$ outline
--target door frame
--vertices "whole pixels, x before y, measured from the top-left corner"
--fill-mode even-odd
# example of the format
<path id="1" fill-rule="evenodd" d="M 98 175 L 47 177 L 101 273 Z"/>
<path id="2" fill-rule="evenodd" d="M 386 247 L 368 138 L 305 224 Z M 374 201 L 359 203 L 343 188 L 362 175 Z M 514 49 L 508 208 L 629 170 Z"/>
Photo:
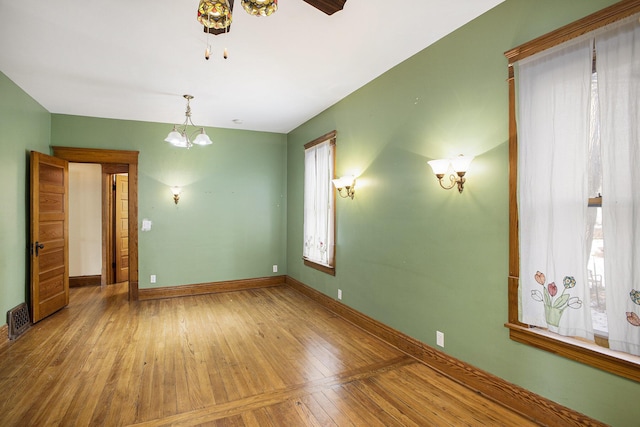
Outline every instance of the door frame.
<path id="1" fill-rule="evenodd" d="M 129 194 L 128 206 L 129 214 L 128 223 L 129 233 L 128 237 L 129 253 L 129 301 L 138 301 L 139 280 L 138 273 L 138 160 L 139 151 L 98 149 L 70 147 L 52 146 L 53 156 L 75 163 L 93 163 L 103 165 L 103 169 L 125 169 L 129 176 L 128 190 Z M 105 254 L 103 254 L 103 277 L 105 273 Z"/>

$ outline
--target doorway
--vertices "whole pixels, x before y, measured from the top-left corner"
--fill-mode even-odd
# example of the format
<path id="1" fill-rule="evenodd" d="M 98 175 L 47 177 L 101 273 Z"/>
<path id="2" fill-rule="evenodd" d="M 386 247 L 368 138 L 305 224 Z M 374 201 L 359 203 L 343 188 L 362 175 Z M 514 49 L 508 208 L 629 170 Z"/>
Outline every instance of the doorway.
<path id="1" fill-rule="evenodd" d="M 127 165 L 114 165 L 102 164 L 102 202 L 103 256 L 102 285 L 110 285 L 129 281 L 129 177 Z"/>
<path id="2" fill-rule="evenodd" d="M 68 162 L 68 213 L 69 217 L 68 228 L 69 287 L 92 286 L 101 286 L 102 262 L 102 201 L 101 164 Z"/>
<path id="3" fill-rule="evenodd" d="M 129 170 L 127 166 L 69 162 L 69 244 L 69 287 L 93 285 L 109 285 L 128 282 L 128 172 L 114 173 L 112 172 Z M 102 268 L 103 264 L 111 267 L 105 272 Z"/>
<path id="4" fill-rule="evenodd" d="M 95 149 L 52 146 L 53 156 L 73 163 L 96 163 L 102 165 L 103 187 L 102 195 L 103 209 L 102 224 L 109 224 L 109 216 L 103 206 L 109 206 L 108 200 L 112 186 L 108 181 L 108 176 L 115 174 L 128 174 L 126 206 L 127 211 L 126 226 L 127 233 L 125 238 L 127 250 L 127 265 L 126 274 L 129 284 L 129 300 L 138 300 L 138 232 L 137 228 L 138 214 L 138 206 L 137 193 L 138 181 L 137 172 L 139 151 L 130 151 Z M 109 252 L 109 239 L 107 234 L 110 227 L 103 227 L 103 237 L 102 284 L 113 283 L 115 273 L 112 267 L 113 261 L 109 262 L 104 254 Z"/>

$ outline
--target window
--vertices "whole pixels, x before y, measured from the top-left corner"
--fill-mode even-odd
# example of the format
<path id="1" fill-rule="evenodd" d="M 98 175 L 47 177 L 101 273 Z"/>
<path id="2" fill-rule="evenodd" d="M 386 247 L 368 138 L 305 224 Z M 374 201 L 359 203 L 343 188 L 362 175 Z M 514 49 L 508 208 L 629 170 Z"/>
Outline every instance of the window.
<path id="1" fill-rule="evenodd" d="M 606 297 L 604 277 L 604 237 L 602 223 L 602 165 L 600 127 L 600 110 L 599 106 L 596 51 L 593 52 L 590 95 L 589 136 L 588 172 L 588 192 L 590 196 L 588 200 L 586 239 L 588 252 L 587 275 L 587 285 L 590 295 L 589 304 L 595 342 L 604 347 L 608 348 L 608 322 L 606 310 Z"/>
<path id="2" fill-rule="evenodd" d="M 304 225 L 303 258 L 306 265 L 335 276 L 334 262 L 335 258 L 335 192 L 331 181 L 334 177 L 336 130 L 310 142 L 305 145 L 304 212 Z"/>
<path id="3" fill-rule="evenodd" d="M 510 247 L 508 292 L 510 337 L 514 339 L 640 382 L 640 274 L 633 266 L 640 265 L 640 175 L 633 166 L 640 161 L 638 111 L 638 78 L 630 71 L 637 70 L 640 58 L 640 30 L 637 24 L 640 2 L 626 0 L 505 53 L 509 60 L 510 146 Z M 514 77 L 517 64 L 518 80 Z M 518 106 L 516 111 L 516 85 Z"/>

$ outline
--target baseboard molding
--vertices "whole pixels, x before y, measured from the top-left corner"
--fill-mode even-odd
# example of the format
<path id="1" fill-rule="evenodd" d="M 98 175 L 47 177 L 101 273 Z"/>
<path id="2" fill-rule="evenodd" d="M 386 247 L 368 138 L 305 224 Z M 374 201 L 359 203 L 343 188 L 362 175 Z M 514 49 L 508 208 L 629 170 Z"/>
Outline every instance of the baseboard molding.
<path id="1" fill-rule="evenodd" d="M 89 276 L 79 276 L 69 277 L 69 287 L 94 286 L 101 286 L 101 275 L 91 275 Z"/>
<path id="2" fill-rule="evenodd" d="M 394 346 L 400 350 L 421 361 L 433 369 L 472 390 L 524 416 L 544 425 L 583 426 L 605 426 L 598 421 L 565 407 L 487 372 L 483 371 L 433 348 L 413 338 L 355 310 L 287 275 L 284 283 L 364 330 Z"/>
<path id="3" fill-rule="evenodd" d="M 199 295 L 206 294 L 234 291 L 283 285 L 285 282 L 285 276 L 274 276 L 268 277 L 206 283 L 157 288 L 144 288 L 138 290 L 138 300 L 147 300 L 169 298 Z"/>

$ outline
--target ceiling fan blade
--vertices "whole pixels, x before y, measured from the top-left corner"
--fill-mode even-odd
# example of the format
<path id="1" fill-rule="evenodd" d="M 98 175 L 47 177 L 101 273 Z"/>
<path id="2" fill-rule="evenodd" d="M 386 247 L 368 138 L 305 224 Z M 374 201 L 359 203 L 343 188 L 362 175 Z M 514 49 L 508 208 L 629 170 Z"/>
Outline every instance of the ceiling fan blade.
<path id="1" fill-rule="evenodd" d="M 334 13 L 343 9 L 346 0 L 303 0 L 307 3 L 325 13 L 328 15 L 332 15 Z"/>

